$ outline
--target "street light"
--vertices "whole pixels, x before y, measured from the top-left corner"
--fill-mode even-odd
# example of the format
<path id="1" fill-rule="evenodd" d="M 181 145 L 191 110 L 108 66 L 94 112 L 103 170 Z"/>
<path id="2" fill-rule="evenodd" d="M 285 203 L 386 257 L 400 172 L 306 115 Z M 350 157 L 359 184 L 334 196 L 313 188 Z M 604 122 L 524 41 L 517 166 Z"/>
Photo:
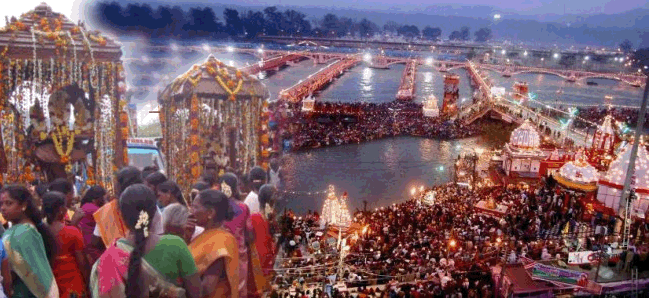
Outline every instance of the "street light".
<path id="1" fill-rule="evenodd" d="M 560 58 L 559 57 L 559 54 L 558 53 L 554 53 L 553 57 L 556 59 Z"/>
<path id="2" fill-rule="evenodd" d="M 585 56 L 584 59 L 584 60 L 588 61 L 590 57 L 589 56 Z"/>
<path id="3" fill-rule="evenodd" d="M 526 50 L 523 54 L 524 56 L 528 56 L 528 52 Z"/>
<path id="4" fill-rule="evenodd" d="M 227 51 L 231 53 L 234 52 L 234 48 L 232 46 L 228 46 L 226 49 Z"/>

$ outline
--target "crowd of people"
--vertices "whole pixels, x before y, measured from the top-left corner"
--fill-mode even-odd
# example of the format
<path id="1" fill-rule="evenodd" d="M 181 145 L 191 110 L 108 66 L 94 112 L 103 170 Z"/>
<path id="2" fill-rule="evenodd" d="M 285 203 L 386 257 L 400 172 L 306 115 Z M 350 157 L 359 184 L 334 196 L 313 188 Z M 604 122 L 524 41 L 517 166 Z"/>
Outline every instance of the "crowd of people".
<path id="1" fill-rule="evenodd" d="M 350 232 L 350 249 L 344 260 L 343 270 L 339 271 L 335 234 L 327 234 L 318 221 L 318 214 L 310 212 L 301 218 L 289 211 L 280 217 L 281 247 L 286 255 L 278 260 L 279 269 L 276 282 L 282 290 L 294 286 L 295 292 L 277 291 L 277 297 L 315 297 L 327 280 L 338 273 L 348 288 L 356 290 L 333 293 L 333 297 L 349 297 L 350 293 L 388 297 L 495 297 L 489 268 L 499 263 L 516 263 L 523 257 L 540 261 L 551 261 L 567 263 L 568 253 L 577 250 L 606 250 L 612 243 L 615 218 L 597 213 L 587 216 L 588 210 L 582 203 L 583 196 L 557 187 L 556 181 L 551 178 L 541 187 L 492 186 L 473 190 L 466 187 L 453 184 L 442 185 L 426 190 L 422 196 L 433 193 L 433 205 L 422 203 L 422 198 L 371 211 L 360 211 L 355 214 L 352 225 L 359 228 Z M 474 207 L 479 200 L 488 200 L 508 207 L 507 213 L 499 217 L 482 212 Z M 640 235 L 633 242 L 638 245 L 648 236 L 645 224 L 635 224 L 632 230 L 632 235 Z M 632 253 L 641 271 L 648 268 L 645 261 L 640 261 L 639 254 Z"/>
<path id="2" fill-rule="evenodd" d="M 0 297 L 61 297 L 72 298 L 95 297 L 259 297 L 269 289 L 275 253 L 275 243 L 271 233 L 275 187 L 268 182 L 268 172 L 256 166 L 241 180 L 231 172 L 219 176 L 209 171 L 194 185 L 190 196 L 184 196 L 178 185 L 156 168 L 148 167 L 141 171 L 134 167 L 125 167 L 116 173 L 115 193 L 111 194 L 100 186 L 93 186 L 84 191 L 80 200 L 76 197 L 73 183 L 62 178 L 43 184 L 29 186 L 19 185 L 6 185 L 0 189 L 0 201 L 4 227 L 0 249 L 0 271 L 2 278 Z"/>
<path id="3" fill-rule="evenodd" d="M 287 129 L 278 134 L 279 139 L 290 139 L 292 150 L 356 143 L 395 136 L 407 135 L 443 139 L 453 139 L 469 137 L 482 133 L 478 125 L 464 126 L 460 121 L 446 120 L 439 117 L 425 117 L 422 111 L 422 105 L 417 103 L 395 101 L 388 103 L 317 103 L 315 109 L 317 113 L 302 112 L 300 104 L 284 102 L 274 103 L 282 108 L 276 108 L 274 118 L 279 122 L 283 122 Z"/>

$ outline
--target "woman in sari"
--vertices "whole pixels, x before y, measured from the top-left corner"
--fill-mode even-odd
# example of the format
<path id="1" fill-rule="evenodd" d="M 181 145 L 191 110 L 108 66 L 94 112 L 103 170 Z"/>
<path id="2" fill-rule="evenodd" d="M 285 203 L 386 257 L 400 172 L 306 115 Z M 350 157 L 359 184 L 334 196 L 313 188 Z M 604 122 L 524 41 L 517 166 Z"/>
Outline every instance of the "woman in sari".
<path id="1" fill-rule="evenodd" d="M 259 196 L 260 212 L 251 214 L 251 218 L 255 236 L 255 244 L 263 271 L 267 277 L 272 271 L 274 263 L 275 253 L 275 244 L 272 235 L 270 234 L 270 230 L 268 216 L 272 214 L 274 202 L 273 198 L 275 191 L 273 184 L 264 184 L 259 190 Z"/>
<path id="2" fill-rule="evenodd" d="M 240 199 L 238 179 L 236 175 L 232 173 L 226 173 L 221 178 L 221 192 L 227 196 L 234 214 L 232 219 L 222 225 L 236 238 L 239 251 L 239 296 L 244 297 L 255 296 L 267 289 L 268 283 L 263 275 L 260 262 L 254 242 L 254 233 L 248 207 Z"/>
<path id="3" fill-rule="evenodd" d="M 173 235 L 161 235 L 151 232 L 153 221 L 157 208 L 155 204 L 156 198 L 152 190 L 144 184 L 134 184 L 125 189 L 119 200 L 119 209 L 129 230 L 126 237 L 118 240 L 108 247 L 93 267 L 91 277 L 92 296 L 95 298 L 114 297 L 183 297 L 196 298 L 200 297 L 200 279 L 192 255 L 187 246 L 181 238 Z"/>
<path id="4" fill-rule="evenodd" d="M 52 191 L 45 194 L 42 199 L 43 211 L 48 225 L 55 236 L 57 241 L 57 253 L 52 267 L 54 276 L 59 289 L 59 297 L 64 298 L 74 298 L 87 297 L 86 285 L 87 283 L 85 279 L 89 274 L 89 269 L 86 258 L 84 254 L 84 244 L 82 235 L 78 228 L 71 226 L 65 224 L 65 216 L 67 211 L 65 197 L 61 192 Z"/>
<path id="5" fill-rule="evenodd" d="M 93 233 L 96 223 L 93 214 L 105 204 L 107 194 L 103 187 L 99 186 L 93 186 L 88 190 L 87 190 L 81 202 L 81 209 L 84 215 L 78 226 L 82 233 L 87 256 L 91 265 L 101 256 L 102 250 L 98 249 L 92 245 L 91 246 Z"/>
<path id="6" fill-rule="evenodd" d="M 239 257 L 237 241 L 232 234 L 223 227 L 224 222 L 232 219 L 232 210 L 227 196 L 220 191 L 210 189 L 201 191 L 194 201 L 191 207 L 192 214 L 198 224 L 206 229 L 190 243 L 190 248 L 201 277 L 202 297 L 207 298 L 227 297 L 232 298 L 242 297 L 238 289 L 239 281 Z"/>
<path id="7" fill-rule="evenodd" d="M 56 245 L 55 239 L 48 227 L 42 221 L 43 217 L 40 212 L 34 205 L 33 199 L 30 191 L 23 186 L 11 185 L 3 188 L 0 192 L 1 211 L 4 217 L 14 225 L 4 233 L 2 240 L 12 269 L 15 274 L 11 287 L 4 290 L 12 297 L 35 297 L 40 298 L 59 297 L 59 292 L 50 263 L 55 255 Z"/>

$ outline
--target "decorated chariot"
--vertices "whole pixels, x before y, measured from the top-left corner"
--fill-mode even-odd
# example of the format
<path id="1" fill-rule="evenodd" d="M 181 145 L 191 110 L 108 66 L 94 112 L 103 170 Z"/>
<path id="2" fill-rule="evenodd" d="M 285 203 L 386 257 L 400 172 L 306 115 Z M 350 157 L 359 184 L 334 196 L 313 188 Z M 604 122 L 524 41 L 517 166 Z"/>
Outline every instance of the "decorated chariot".
<path id="1" fill-rule="evenodd" d="M 127 129 L 120 129 L 128 121 L 124 108 L 125 75 L 120 60 L 122 53 L 119 45 L 99 33 L 86 30 L 84 24 L 74 24 L 63 15 L 53 12 L 49 6 L 43 3 L 33 10 L 9 21 L 5 28 L 0 30 L 0 120 L 2 129 L 0 135 L 0 171 L 3 183 L 28 183 L 35 180 L 50 181 L 57 178 L 75 179 L 81 185 L 101 184 L 111 191 L 113 184 L 113 174 L 117 168 L 127 163 L 125 143 L 128 133 Z"/>

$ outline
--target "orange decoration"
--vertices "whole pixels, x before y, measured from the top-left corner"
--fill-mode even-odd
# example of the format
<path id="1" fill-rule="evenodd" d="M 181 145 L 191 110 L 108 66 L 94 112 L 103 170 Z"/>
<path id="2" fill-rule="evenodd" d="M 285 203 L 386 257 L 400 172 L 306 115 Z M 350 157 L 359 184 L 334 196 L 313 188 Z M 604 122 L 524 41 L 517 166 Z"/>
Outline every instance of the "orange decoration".
<path id="1" fill-rule="evenodd" d="M 65 155 L 61 156 L 61 160 L 60 158 L 61 163 L 66 164 L 69 162 L 69 156 Z"/>
<path id="2" fill-rule="evenodd" d="M 266 149 L 263 149 L 261 153 L 262 157 L 265 157 L 266 158 L 270 156 L 270 152 Z"/>
<path id="3" fill-rule="evenodd" d="M 231 101 L 235 101 L 236 99 L 235 95 L 233 94 L 232 93 L 229 97 L 229 98 Z"/>
<path id="4" fill-rule="evenodd" d="M 236 75 L 237 78 L 241 79 L 242 75 L 242 72 L 239 70 L 237 70 Z"/>
<path id="5" fill-rule="evenodd" d="M 121 113 L 120 116 L 120 121 L 123 123 L 128 123 L 128 115 L 125 113 Z"/>
<path id="6" fill-rule="evenodd" d="M 198 178 L 200 175 L 200 171 L 199 167 L 192 167 L 191 172 L 191 173 L 194 178 Z"/>
<path id="7" fill-rule="evenodd" d="M 269 163 L 267 162 L 263 162 L 262 164 L 262 168 L 265 170 L 269 170 Z"/>
<path id="8" fill-rule="evenodd" d="M 190 138 L 190 144 L 193 146 L 197 146 L 199 141 L 198 138 L 198 136 L 194 135 L 193 134 Z"/>
<path id="9" fill-rule="evenodd" d="M 227 84 L 228 88 L 232 89 L 233 88 L 235 87 L 235 82 L 231 80 L 228 80 Z"/>
<path id="10" fill-rule="evenodd" d="M 261 143 L 265 146 L 267 146 L 269 143 L 269 136 L 266 134 L 265 134 L 261 136 Z"/>
<path id="11" fill-rule="evenodd" d="M 194 130 L 198 129 L 199 122 L 198 119 L 192 119 L 191 122 L 191 129 Z"/>

